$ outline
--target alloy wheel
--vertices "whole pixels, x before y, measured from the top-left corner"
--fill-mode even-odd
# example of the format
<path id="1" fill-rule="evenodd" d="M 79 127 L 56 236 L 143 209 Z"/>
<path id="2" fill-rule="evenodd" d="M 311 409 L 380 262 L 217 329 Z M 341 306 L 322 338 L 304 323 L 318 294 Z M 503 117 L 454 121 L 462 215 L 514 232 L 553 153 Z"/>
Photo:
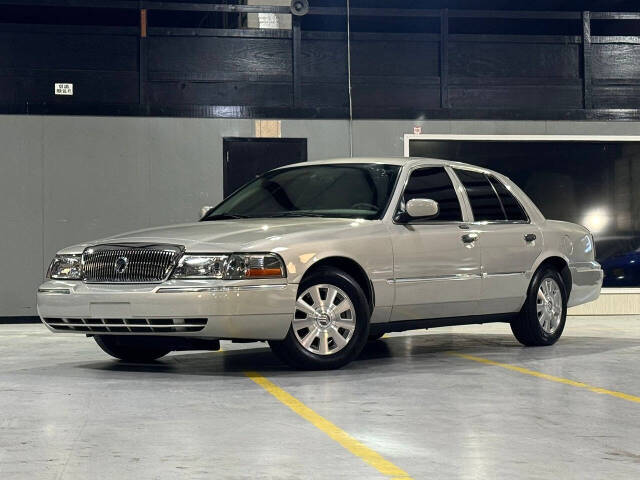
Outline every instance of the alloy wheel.
<path id="1" fill-rule="evenodd" d="M 346 293 L 338 287 L 328 284 L 318 284 L 310 287 L 302 292 L 296 300 L 296 308 L 292 326 L 296 338 L 303 348 L 312 353 L 322 355 L 329 355 L 334 354 L 345 348 L 352 338 L 356 327 L 356 317 L 354 305 Z"/>
<path id="2" fill-rule="evenodd" d="M 543 330 L 548 334 L 554 334 L 560 324 L 563 311 L 562 295 L 559 286 L 555 280 L 547 277 L 541 283 L 537 293 L 536 306 L 538 320 Z"/>

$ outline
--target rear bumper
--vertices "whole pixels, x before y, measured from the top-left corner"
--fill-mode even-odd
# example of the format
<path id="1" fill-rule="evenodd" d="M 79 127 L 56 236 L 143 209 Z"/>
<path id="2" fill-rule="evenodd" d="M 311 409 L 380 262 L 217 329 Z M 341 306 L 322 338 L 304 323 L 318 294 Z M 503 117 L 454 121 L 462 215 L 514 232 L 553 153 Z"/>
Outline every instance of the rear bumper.
<path id="1" fill-rule="evenodd" d="M 277 283 L 248 283 L 244 281 L 169 281 L 155 285 L 101 285 L 78 282 L 48 281 L 39 287 L 37 295 L 38 314 L 50 330 L 56 332 L 145 335 L 195 336 L 208 338 L 269 339 L 283 339 L 286 335 L 293 317 L 297 284 Z M 58 328 L 62 324 L 73 325 L 68 328 Z M 180 325 L 196 325 L 192 327 L 184 327 Z"/>
<path id="2" fill-rule="evenodd" d="M 569 265 L 572 281 L 572 287 L 567 307 L 571 307 L 590 302 L 595 300 L 599 297 L 603 279 L 603 272 L 599 263 L 594 261 L 590 262 L 582 262 Z"/>

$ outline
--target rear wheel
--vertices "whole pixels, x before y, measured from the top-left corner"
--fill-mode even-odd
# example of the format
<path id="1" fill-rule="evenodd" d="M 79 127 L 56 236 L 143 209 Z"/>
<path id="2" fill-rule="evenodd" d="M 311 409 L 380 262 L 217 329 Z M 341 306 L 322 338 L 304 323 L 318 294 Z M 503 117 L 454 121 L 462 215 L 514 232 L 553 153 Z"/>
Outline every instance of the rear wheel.
<path id="1" fill-rule="evenodd" d="M 104 352 L 118 359 L 131 362 L 147 362 L 155 360 L 171 352 L 171 349 L 157 341 L 151 341 L 142 337 L 121 336 L 113 335 L 94 336 L 96 342 Z"/>
<path id="2" fill-rule="evenodd" d="M 554 344 L 560 337 L 565 326 L 567 309 L 567 300 L 566 287 L 561 276 L 558 271 L 551 267 L 542 267 L 535 273 L 529 288 L 527 298 L 518 317 L 511 322 L 511 328 L 517 340 L 521 343 L 528 346 L 545 346 Z"/>
<path id="3" fill-rule="evenodd" d="M 343 271 L 329 267 L 322 267 L 301 282 L 298 292 L 294 317 L 288 333 L 284 340 L 268 342 L 277 356 L 293 367 L 305 369 L 332 369 L 341 367 L 355 358 L 361 351 L 368 338 L 369 330 L 369 307 L 362 289 L 352 277 Z"/>

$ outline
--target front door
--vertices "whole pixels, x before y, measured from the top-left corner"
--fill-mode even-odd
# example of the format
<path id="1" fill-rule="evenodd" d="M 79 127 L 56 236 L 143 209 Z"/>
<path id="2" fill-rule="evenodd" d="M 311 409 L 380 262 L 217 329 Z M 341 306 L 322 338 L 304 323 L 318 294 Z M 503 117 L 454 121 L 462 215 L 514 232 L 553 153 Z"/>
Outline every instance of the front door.
<path id="1" fill-rule="evenodd" d="M 474 239 L 477 233 L 464 222 L 460 199 L 455 190 L 448 171 L 443 167 L 419 167 L 411 172 L 397 209 L 404 210 L 404 205 L 412 198 L 434 199 L 439 204 L 439 214 L 434 217 L 413 219 L 406 223 L 394 223 L 390 225 L 394 256 L 395 305 L 391 317 L 392 321 L 424 319 L 471 315 L 475 314 L 481 286 L 480 251 Z"/>
<path id="2" fill-rule="evenodd" d="M 481 252 L 483 281 L 478 310 L 479 314 L 508 313 L 518 311 L 522 306 L 531 276 L 531 269 L 542 250 L 542 236 L 537 226 L 531 223 L 525 210 L 504 184 L 497 177 L 477 171 L 461 169 L 454 169 L 455 173 L 465 187 L 474 218 L 472 225 L 478 233 L 478 242 Z"/>

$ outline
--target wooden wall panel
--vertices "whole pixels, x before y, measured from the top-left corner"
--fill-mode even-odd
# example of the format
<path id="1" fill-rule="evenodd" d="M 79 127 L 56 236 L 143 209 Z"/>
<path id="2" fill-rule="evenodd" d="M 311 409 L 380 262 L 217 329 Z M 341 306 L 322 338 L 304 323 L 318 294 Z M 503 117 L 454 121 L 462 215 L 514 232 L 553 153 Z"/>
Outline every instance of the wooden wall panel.
<path id="1" fill-rule="evenodd" d="M 366 109 L 373 107 L 379 107 L 406 108 L 410 110 L 419 109 L 434 109 L 440 107 L 440 89 L 439 85 L 394 85 L 390 79 L 388 85 L 357 85 L 352 87 L 353 104 L 354 112 L 358 113 L 359 107 L 363 107 Z"/>
<path id="2" fill-rule="evenodd" d="M 301 88 L 302 96 L 302 105 L 307 108 L 328 107 L 333 107 L 348 108 L 348 89 L 346 83 L 303 83 Z"/>
<path id="3" fill-rule="evenodd" d="M 394 41 L 381 39 L 376 41 L 354 41 L 352 45 L 352 75 L 375 75 L 387 77 L 400 76 L 439 76 L 439 42 L 401 41 Z"/>
<path id="4" fill-rule="evenodd" d="M 11 32 L 0 32 L 0 68 L 66 69 L 85 70 L 137 71 L 137 38 L 133 36 L 47 33 Z"/>
<path id="5" fill-rule="evenodd" d="M 275 107 L 291 105 L 292 95 L 292 83 L 223 82 L 149 82 L 147 86 L 148 103 L 159 105 L 241 105 L 261 107 Z"/>
<path id="6" fill-rule="evenodd" d="M 303 36 L 301 44 L 301 68 L 303 81 L 310 82 L 325 81 L 329 80 L 337 82 L 346 83 L 347 79 L 347 52 L 345 40 L 316 39 L 307 39 Z"/>
<path id="7" fill-rule="evenodd" d="M 580 45 L 572 44 L 473 42 L 460 42 L 450 41 L 449 60 L 449 76 L 506 78 L 515 77 L 530 77 L 534 83 L 539 78 L 563 78 L 576 79 L 580 77 Z"/>
<path id="8" fill-rule="evenodd" d="M 497 86 L 449 86 L 449 97 L 452 108 L 461 108 L 468 109 L 473 108 L 549 110 L 554 109 L 580 109 L 582 104 L 582 89 L 580 83 L 573 86 L 547 86 L 543 85 L 533 86 L 511 85 Z"/>
<path id="9" fill-rule="evenodd" d="M 593 91 L 593 108 L 640 108 L 640 44 L 612 43 L 598 43 L 592 45 Z"/>
<path id="10" fill-rule="evenodd" d="M 0 18 L 0 112 L 31 113 L 162 115 L 264 117 L 278 116 L 344 118 L 349 110 L 346 33 L 342 31 L 296 30 L 297 21 L 290 30 L 150 26 L 147 37 L 141 38 L 138 26 L 58 25 L 27 25 L 3 24 Z M 369 14 L 378 17 L 376 29 L 355 28 L 351 37 L 351 76 L 353 113 L 356 118 L 382 118 L 601 119 L 640 119 L 640 41 L 638 37 L 590 36 L 591 20 L 602 18 L 603 13 L 573 12 L 561 14 L 577 22 L 582 19 L 582 36 L 576 36 L 577 30 L 550 34 L 541 26 L 537 35 L 509 32 L 461 33 L 456 18 L 530 18 L 543 23 L 559 12 L 439 11 L 372 9 Z M 389 12 L 403 16 L 425 15 L 426 27 L 414 33 L 383 30 Z M 74 83 L 74 97 L 53 96 L 53 82 Z M 167 2 L 165 8 L 177 8 Z"/>
<path id="11" fill-rule="evenodd" d="M 593 107 L 601 109 L 619 108 L 632 109 L 640 109 L 640 81 L 635 85 L 597 85 L 593 87 Z"/>
<path id="12" fill-rule="evenodd" d="M 292 67 L 291 58 L 291 40 L 285 39 L 226 37 L 148 37 L 148 66 L 150 77 L 155 72 L 177 72 L 189 79 L 191 74 L 196 74 L 192 77 L 197 80 L 204 74 L 206 78 L 214 78 L 219 72 L 232 74 L 275 75 L 290 75 Z"/>
<path id="13" fill-rule="evenodd" d="M 136 37 L 121 35 L 44 33 L 10 31 L 0 33 L 0 103 L 5 104 L 23 105 L 43 103 L 52 105 L 91 104 L 116 104 L 139 103 L 138 82 L 138 46 Z M 54 96 L 54 86 L 56 82 L 72 83 L 74 87 L 74 96 Z"/>
<path id="14" fill-rule="evenodd" d="M 630 44 L 613 43 L 609 44 L 592 44 L 592 57 L 593 79 L 635 79 L 640 81 L 640 44 Z"/>
<path id="15" fill-rule="evenodd" d="M 95 103 L 125 104 L 138 102 L 138 76 L 136 72 L 83 71 L 55 70 L 41 72 L 15 72 L 11 75 L 0 73 L 0 103 L 20 103 L 27 99 L 31 103 L 65 104 L 78 103 L 90 104 Z M 74 96 L 54 96 L 54 86 L 56 82 L 72 83 L 74 87 Z"/>

